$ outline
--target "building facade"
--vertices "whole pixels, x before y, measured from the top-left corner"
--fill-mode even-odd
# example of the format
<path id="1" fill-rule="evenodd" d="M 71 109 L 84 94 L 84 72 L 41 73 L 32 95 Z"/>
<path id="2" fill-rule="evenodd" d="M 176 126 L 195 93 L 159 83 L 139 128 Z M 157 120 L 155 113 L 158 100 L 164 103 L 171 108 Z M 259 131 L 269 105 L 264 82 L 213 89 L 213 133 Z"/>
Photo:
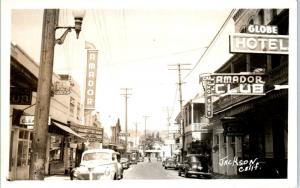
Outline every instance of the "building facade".
<path id="1" fill-rule="evenodd" d="M 265 75 L 265 85 L 264 89 L 265 94 L 260 96 L 252 95 L 244 95 L 240 96 L 234 95 L 229 95 L 220 97 L 213 103 L 214 109 L 213 117 L 211 121 L 213 128 L 213 171 L 217 173 L 229 175 L 240 175 L 260 177 L 278 177 L 287 178 L 287 151 L 288 129 L 288 89 L 278 90 L 274 87 L 277 85 L 288 85 L 288 55 L 276 54 L 239 53 L 234 55 L 218 69 L 215 73 L 254 73 L 258 71 Z M 237 11 L 233 18 L 235 23 L 235 33 L 245 33 L 248 25 L 277 25 L 279 35 L 288 35 L 289 10 L 267 9 L 242 9 Z M 251 161 L 259 166 L 259 171 L 255 166 L 235 164 L 227 165 L 224 161 L 236 161 L 240 162 Z"/>
<path id="2" fill-rule="evenodd" d="M 10 104 L 10 128 L 11 132 L 10 137 L 9 170 L 8 179 L 13 180 L 24 180 L 29 179 L 30 151 L 34 128 L 34 121 L 36 97 L 39 67 L 19 46 L 11 44 L 11 51 Z M 47 149 L 47 158 L 45 166 L 45 174 L 58 173 L 64 173 L 69 171 L 74 165 L 74 158 L 77 145 L 77 141 L 83 138 L 70 128 L 71 122 L 81 124 L 82 118 L 80 91 L 79 87 L 75 82 L 71 81 L 71 77 L 65 75 L 63 76 L 53 74 L 52 80 L 53 82 L 51 102 L 50 103 L 48 138 Z"/>

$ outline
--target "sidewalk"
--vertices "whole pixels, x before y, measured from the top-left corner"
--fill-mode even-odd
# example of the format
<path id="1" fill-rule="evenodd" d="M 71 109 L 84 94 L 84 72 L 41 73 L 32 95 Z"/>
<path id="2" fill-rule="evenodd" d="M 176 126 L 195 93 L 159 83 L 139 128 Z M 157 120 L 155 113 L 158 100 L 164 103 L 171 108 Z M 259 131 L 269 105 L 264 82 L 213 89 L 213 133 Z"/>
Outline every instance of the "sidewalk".
<path id="1" fill-rule="evenodd" d="M 70 176 L 68 175 L 50 175 L 52 176 L 47 176 L 43 179 L 46 181 L 51 180 L 49 181 L 53 180 L 57 181 L 64 180 L 70 180 Z"/>

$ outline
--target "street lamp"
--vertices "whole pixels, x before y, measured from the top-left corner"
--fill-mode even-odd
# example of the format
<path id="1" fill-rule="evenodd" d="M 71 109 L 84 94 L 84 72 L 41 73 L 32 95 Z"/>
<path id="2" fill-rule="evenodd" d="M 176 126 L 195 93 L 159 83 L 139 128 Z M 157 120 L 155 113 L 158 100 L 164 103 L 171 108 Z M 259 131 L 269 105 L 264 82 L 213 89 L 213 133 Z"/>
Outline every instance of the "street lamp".
<path id="1" fill-rule="evenodd" d="M 48 122 L 50 107 L 51 89 L 53 72 L 53 68 L 54 50 L 55 44 L 63 44 L 67 34 L 69 32 L 73 29 L 75 30 L 78 38 L 81 28 L 82 21 L 85 11 L 74 11 L 73 14 L 75 18 L 75 27 L 58 27 L 59 9 L 45 9 L 43 16 L 43 25 L 41 47 L 40 61 L 38 81 L 36 103 L 35 115 L 34 128 L 31 153 L 31 160 L 29 172 L 29 180 L 43 180 L 45 175 L 45 167 L 47 159 L 47 155 L 48 127 Z M 59 39 L 55 39 L 55 33 L 57 29 L 63 29 L 67 29 Z"/>
<path id="2" fill-rule="evenodd" d="M 76 33 L 76 37 L 78 40 L 81 29 L 83 19 L 85 15 L 85 10 L 74 10 L 72 13 L 74 17 L 75 22 L 75 26 L 68 26 L 64 27 L 60 26 L 56 26 L 55 30 L 56 29 L 66 29 L 65 31 L 60 38 L 56 39 L 56 41 L 55 42 L 60 45 L 63 44 L 64 41 L 68 33 L 71 32 L 72 29 L 74 29 Z"/>

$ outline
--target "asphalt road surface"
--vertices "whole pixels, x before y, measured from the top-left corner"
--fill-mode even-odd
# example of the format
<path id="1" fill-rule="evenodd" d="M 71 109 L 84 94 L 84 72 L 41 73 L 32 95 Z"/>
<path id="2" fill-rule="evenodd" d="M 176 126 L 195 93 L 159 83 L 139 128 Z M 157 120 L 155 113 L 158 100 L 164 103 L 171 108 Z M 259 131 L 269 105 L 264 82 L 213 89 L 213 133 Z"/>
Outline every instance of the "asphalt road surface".
<path id="1" fill-rule="evenodd" d="M 124 171 L 124 179 L 132 180 L 139 179 L 149 180 L 150 179 L 184 179 L 184 177 L 179 177 L 178 175 L 178 171 L 173 169 L 164 169 L 162 165 L 161 166 L 161 161 L 156 161 L 156 159 L 154 159 L 150 162 L 149 163 L 146 157 L 144 162 L 139 162 L 139 163 L 135 165 L 131 165 L 129 169 L 125 170 Z"/>

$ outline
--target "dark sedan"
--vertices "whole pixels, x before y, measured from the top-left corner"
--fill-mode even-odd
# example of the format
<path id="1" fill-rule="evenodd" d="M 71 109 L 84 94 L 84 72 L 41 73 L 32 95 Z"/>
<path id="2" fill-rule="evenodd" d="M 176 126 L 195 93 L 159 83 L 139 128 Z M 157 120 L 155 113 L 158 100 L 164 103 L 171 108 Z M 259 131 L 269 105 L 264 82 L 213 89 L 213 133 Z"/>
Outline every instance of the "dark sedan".
<path id="1" fill-rule="evenodd" d="M 189 154 L 188 156 L 187 154 L 185 161 L 184 160 L 183 164 L 179 165 L 178 174 L 180 177 L 183 173 L 185 177 L 190 177 L 191 175 L 195 175 L 198 177 L 211 178 L 211 174 L 210 170 L 208 157 L 200 154 Z"/>
<path id="2" fill-rule="evenodd" d="M 164 163 L 164 168 L 166 169 L 170 168 L 177 169 L 178 167 L 178 165 L 175 159 L 173 158 L 167 158 Z"/>

